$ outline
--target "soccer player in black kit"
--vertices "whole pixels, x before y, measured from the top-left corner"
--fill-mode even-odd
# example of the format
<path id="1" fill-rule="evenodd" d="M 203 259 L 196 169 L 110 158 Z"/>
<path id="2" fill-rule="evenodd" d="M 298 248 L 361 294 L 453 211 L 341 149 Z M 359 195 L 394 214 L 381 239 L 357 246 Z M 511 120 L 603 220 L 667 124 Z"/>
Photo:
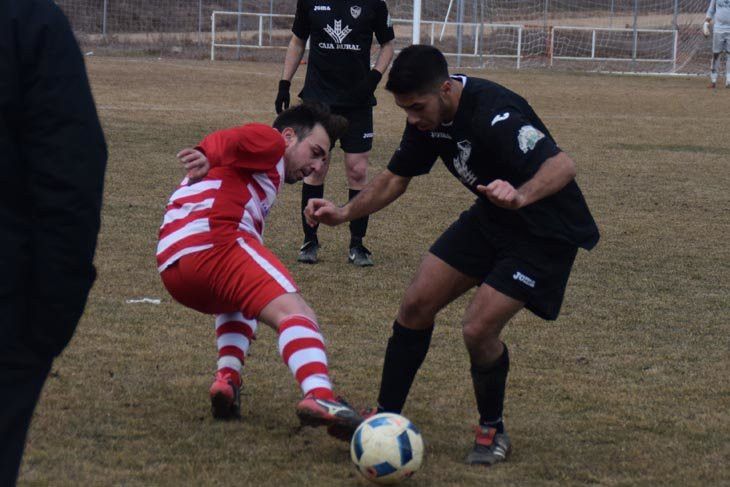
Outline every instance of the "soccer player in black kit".
<path id="1" fill-rule="evenodd" d="M 367 182 L 368 161 L 373 139 L 373 106 L 377 103 L 373 94 L 392 58 L 394 33 L 391 25 L 386 3 L 382 0 L 298 0 L 291 38 L 286 54 L 275 107 L 278 114 L 289 106 L 291 81 L 303 56 L 308 38 L 310 50 L 304 86 L 299 95 L 302 99 L 319 101 L 329 105 L 333 113 L 343 116 L 349 121 L 349 129 L 340 141 L 345 157 L 346 173 L 350 199 L 357 195 Z M 370 251 L 363 245 L 369 218 L 365 215 L 350 222 L 350 240 L 348 261 L 364 268 L 373 264 Z M 307 225 L 303 218 L 304 240 L 297 261 L 316 264 L 319 245 L 316 226 Z M 321 170 L 305 178 L 302 190 L 302 211 L 310 198 L 322 198 L 328 165 Z M 370 58 L 373 33 L 381 46 L 372 70 Z"/>
<path id="2" fill-rule="evenodd" d="M 506 459 L 512 447 L 501 418 L 510 359 L 506 345 L 499 339 L 502 328 L 524 307 L 546 320 L 557 319 L 567 282 L 578 248 L 590 249 L 597 244 L 600 235 L 575 179 L 575 162 L 559 148 L 547 128 L 522 97 L 491 81 L 463 76 L 450 76 L 444 55 L 431 46 L 414 45 L 403 50 L 394 62 L 385 88 L 394 94 L 395 102 L 407 113 L 407 123 L 400 145 L 386 168 L 346 205 L 340 208 L 326 200 L 311 200 L 305 214 L 309 221 L 334 225 L 378 211 L 399 197 L 406 189 L 412 177 L 428 173 L 439 156 L 451 173 L 478 198 L 433 244 L 403 298 L 386 351 L 378 404 L 379 411 L 401 412 L 413 380 L 429 349 L 436 313 L 472 287 L 478 287 L 463 320 L 463 337 L 471 360 L 471 373 L 480 419 L 474 446 L 465 461 L 470 464 L 492 465 Z"/>

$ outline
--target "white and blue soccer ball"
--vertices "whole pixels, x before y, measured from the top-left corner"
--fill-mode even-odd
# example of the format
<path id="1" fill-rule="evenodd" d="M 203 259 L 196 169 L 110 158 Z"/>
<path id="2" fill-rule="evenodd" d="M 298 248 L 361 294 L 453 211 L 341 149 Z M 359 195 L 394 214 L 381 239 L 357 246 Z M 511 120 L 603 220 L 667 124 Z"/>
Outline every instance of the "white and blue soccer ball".
<path id="1" fill-rule="evenodd" d="M 422 437 L 418 429 L 405 417 L 390 413 L 381 413 L 373 416 L 364 421 L 356 430 L 351 441 L 351 457 L 359 472 L 367 479 L 379 484 L 393 484 L 410 477 L 421 466 L 424 449 Z"/>

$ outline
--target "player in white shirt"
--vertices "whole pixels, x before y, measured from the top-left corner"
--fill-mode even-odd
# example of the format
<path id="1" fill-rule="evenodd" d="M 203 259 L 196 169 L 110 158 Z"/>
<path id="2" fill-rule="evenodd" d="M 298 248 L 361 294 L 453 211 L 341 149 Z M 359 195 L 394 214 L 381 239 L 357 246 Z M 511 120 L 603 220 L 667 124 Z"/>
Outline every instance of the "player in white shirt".
<path id="1" fill-rule="evenodd" d="M 709 23 L 713 21 L 713 55 L 711 67 L 711 83 L 708 88 L 715 88 L 717 83 L 718 76 L 717 71 L 720 53 L 725 52 L 726 65 L 725 88 L 730 87 L 730 63 L 728 63 L 728 55 L 730 52 L 730 0 L 711 0 L 706 15 L 703 31 L 704 35 L 709 37 Z"/>

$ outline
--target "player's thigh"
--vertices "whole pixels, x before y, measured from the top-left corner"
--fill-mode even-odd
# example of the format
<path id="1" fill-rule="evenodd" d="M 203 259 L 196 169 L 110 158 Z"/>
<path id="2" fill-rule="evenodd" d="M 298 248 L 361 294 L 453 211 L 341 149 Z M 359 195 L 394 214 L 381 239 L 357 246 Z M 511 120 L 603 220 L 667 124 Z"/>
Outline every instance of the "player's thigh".
<path id="1" fill-rule="evenodd" d="M 404 326 L 414 329 L 424 329 L 433 325 L 436 314 L 444 307 L 478 283 L 479 279 L 465 274 L 456 269 L 432 253 L 428 253 L 423 259 L 415 276 L 406 291 L 398 313 L 398 321 Z"/>
<path id="2" fill-rule="evenodd" d="M 373 107 L 345 108 L 334 107 L 331 112 L 346 118 L 348 122 L 348 126 L 346 131 L 340 139 L 340 146 L 345 153 L 356 154 L 360 154 L 368 152 L 372 149 L 372 144 L 374 135 L 373 124 Z"/>
<path id="3" fill-rule="evenodd" d="M 528 236 L 510 239 L 509 235 L 503 235 L 504 245 L 499 251 L 492 269 L 484 280 L 484 284 L 490 286 L 506 296 L 525 303 L 525 307 L 540 317 L 547 320 L 555 320 L 560 312 L 568 280 L 578 248 L 553 241 L 543 240 Z"/>
<path id="4" fill-rule="evenodd" d="M 185 288 L 186 297 L 198 296 L 192 304 L 181 300 L 182 303 L 203 312 L 216 314 L 240 311 L 246 318 L 256 318 L 267 305 L 280 296 L 288 294 L 297 294 L 299 290 L 286 268 L 275 255 L 254 237 L 242 236 L 227 244 L 180 258 L 177 281 L 179 288 Z"/>
<path id="5" fill-rule="evenodd" d="M 493 252 L 480 230 L 480 223 L 476 213 L 480 210 L 473 205 L 469 210 L 463 212 L 455 222 L 433 243 L 405 294 L 398 315 L 400 323 L 411 328 L 430 326 L 438 312 L 445 306 L 482 281 L 492 265 Z"/>
<path id="6" fill-rule="evenodd" d="M 524 302 L 501 292 L 487 284 L 482 284 L 477 290 L 467 308 L 463 322 L 463 332 L 466 340 L 483 341 L 496 340 L 507 322 L 525 306 Z"/>
<path id="7" fill-rule="evenodd" d="M 437 312 L 459 296 L 482 281 L 493 265 L 494 250 L 483 234 L 479 217 L 480 208 L 474 205 L 460 216 L 436 241 L 431 247 L 429 253 L 423 261 L 413 281 L 407 290 L 399 312 L 399 321 L 406 326 L 417 327 L 431 326 Z"/>

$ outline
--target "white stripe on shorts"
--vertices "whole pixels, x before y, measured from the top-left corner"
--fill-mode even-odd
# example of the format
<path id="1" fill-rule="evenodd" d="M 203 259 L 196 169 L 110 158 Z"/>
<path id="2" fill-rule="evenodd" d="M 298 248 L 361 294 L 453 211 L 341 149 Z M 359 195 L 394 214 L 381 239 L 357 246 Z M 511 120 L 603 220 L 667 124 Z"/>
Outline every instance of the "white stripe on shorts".
<path id="1" fill-rule="evenodd" d="M 274 279 L 286 292 L 293 293 L 297 291 L 295 286 L 285 276 L 254 249 L 247 244 L 246 243 L 243 238 L 238 238 L 238 242 L 243 249 L 253 258 L 256 263 Z"/>

